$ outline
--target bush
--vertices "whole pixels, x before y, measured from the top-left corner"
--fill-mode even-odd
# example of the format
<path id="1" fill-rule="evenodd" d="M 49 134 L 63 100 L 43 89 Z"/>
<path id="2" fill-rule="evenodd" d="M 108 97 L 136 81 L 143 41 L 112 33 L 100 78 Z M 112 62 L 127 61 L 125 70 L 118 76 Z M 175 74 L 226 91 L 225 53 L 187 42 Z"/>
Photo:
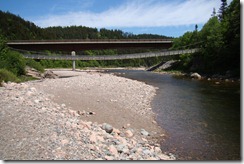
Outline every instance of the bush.
<path id="1" fill-rule="evenodd" d="M 43 67 L 40 63 L 35 61 L 36 60 L 30 59 L 26 59 L 26 65 L 28 65 L 28 66 L 33 68 L 43 73 L 44 72 L 44 68 Z"/>
<path id="2" fill-rule="evenodd" d="M 25 73 L 25 67 L 26 65 L 25 60 L 23 56 L 17 52 L 13 51 L 8 51 L 4 53 L 0 53 L 0 69 L 6 69 L 11 72 L 18 76 L 26 74 Z"/>
<path id="3" fill-rule="evenodd" d="M 20 82 L 19 78 L 17 78 L 17 76 L 11 72 L 5 69 L 0 69 L 0 86 L 2 81 L 3 83 L 3 81 L 6 82 L 10 81 L 13 82 Z"/>
<path id="4" fill-rule="evenodd" d="M 180 55 L 180 60 L 181 62 L 180 63 L 182 67 L 181 69 L 186 70 L 190 68 L 192 61 L 192 55 L 190 54 L 184 54 Z"/>

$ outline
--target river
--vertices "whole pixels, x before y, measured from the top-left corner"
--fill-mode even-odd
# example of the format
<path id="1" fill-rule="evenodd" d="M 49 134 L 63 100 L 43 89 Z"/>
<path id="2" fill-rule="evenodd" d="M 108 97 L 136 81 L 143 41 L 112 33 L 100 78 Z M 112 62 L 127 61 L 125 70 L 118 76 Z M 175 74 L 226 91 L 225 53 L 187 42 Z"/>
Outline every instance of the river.
<path id="1" fill-rule="evenodd" d="M 139 70 L 108 70 L 109 73 L 114 73 L 120 76 L 144 82 L 152 86 L 158 87 L 157 94 L 152 102 L 152 107 L 157 116 L 157 123 L 167 132 L 166 137 L 162 138 L 161 147 L 162 151 L 166 153 L 171 153 L 175 155 L 178 160 L 240 160 L 241 147 L 240 128 L 240 83 L 225 82 L 218 85 L 213 82 L 195 80 L 169 75 L 143 71 Z"/>

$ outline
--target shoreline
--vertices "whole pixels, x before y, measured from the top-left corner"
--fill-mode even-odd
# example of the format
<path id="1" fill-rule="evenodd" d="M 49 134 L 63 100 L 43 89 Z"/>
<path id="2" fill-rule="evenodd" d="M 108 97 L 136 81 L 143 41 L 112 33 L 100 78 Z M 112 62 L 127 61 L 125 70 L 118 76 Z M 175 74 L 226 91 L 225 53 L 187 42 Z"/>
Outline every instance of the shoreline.
<path id="1" fill-rule="evenodd" d="M 95 159 L 106 160 L 172 160 L 176 157 L 163 154 L 160 149 L 160 145 L 157 142 L 158 136 L 164 135 L 162 130 L 154 120 L 155 116 L 150 107 L 150 102 L 155 93 L 155 88 L 140 82 L 108 74 L 95 71 L 85 71 L 81 70 L 81 72 L 64 71 L 62 76 L 66 76 L 69 78 L 48 79 L 32 81 L 18 84 L 12 83 L 4 83 L 0 90 L 1 118 L 3 122 L 0 127 L 1 133 L 1 140 L 6 142 L 0 142 L 1 159 L 8 160 L 33 160 L 37 159 L 42 160 L 58 159 L 87 160 Z M 113 133 L 106 133 L 104 128 L 107 124 L 112 125 Z M 73 92 L 70 96 L 70 88 Z M 15 134 L 9 136 L 4 134 Z M 69 77 L 71 72 L 73 77 Z M 60 91 L 60 87 L 64 89 Z"/>
<path id="2" fill-rule="evenodd" d="M 200 74 L 201 78 L 191 77 L 192 76 L 190 75 L 194 73 L 185 73 L 180 71 L 152 71 L 152 72 L 160 74 L 165 74 L 174 76 L 183 77 L 190 79 L 201 80 L 199 81 L 213 82 L 218 85 L 218 84 L 223 83 L 240 83 L 240 78 L 224 76 L 216 74 L 217 75 L 201 75 Z"/>

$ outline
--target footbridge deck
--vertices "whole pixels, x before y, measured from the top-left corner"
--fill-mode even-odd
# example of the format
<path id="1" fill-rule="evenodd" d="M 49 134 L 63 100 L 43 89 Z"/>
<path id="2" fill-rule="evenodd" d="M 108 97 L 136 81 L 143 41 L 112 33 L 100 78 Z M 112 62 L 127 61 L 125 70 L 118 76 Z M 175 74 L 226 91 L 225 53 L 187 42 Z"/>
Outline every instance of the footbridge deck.
<path id="1" fill-rule="evenodd" d="M 180 50 L 176 50 L 157 52 L 150 52 L 133 54 L 119 55 L 107 55 L 95 56 L 81 55 L 73 56 L 69 55 L 51 56 L 42 55 L 34 54 L 24 54 L 24 57 L 27 58 L 35 59 L 52 60 L 73 60 L 71 61 L 80 60 L 110 60 L 129 59 L 146 58 L 164 56 L 171 56 L 183 54 L 191 54 L 199 51 L 200 50 L 196 48 L 194 49 Z"/>

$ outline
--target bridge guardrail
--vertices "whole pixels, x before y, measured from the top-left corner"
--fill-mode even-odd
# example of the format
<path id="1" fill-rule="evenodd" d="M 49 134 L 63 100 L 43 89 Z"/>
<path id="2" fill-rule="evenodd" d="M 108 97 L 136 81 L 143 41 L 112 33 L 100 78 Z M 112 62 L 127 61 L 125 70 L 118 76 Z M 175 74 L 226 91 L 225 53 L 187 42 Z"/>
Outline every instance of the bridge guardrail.
<path id="1" fill-rule="evenodd" d="M 6 44 L 8 44 L 12 45 L 11 44 L 21 43 L 25 44 L 23 43 L 40 43 L 38 42 L 42 43 L 45 42 L 49 43 L 56 42 L 56 43 L 65 42 L 69 43 L 70 42 L 148 42 L 146 41 L 152 42 L 173 41 L 173 39 L 65 39 L 63 40 L 11 40 Z"/>

